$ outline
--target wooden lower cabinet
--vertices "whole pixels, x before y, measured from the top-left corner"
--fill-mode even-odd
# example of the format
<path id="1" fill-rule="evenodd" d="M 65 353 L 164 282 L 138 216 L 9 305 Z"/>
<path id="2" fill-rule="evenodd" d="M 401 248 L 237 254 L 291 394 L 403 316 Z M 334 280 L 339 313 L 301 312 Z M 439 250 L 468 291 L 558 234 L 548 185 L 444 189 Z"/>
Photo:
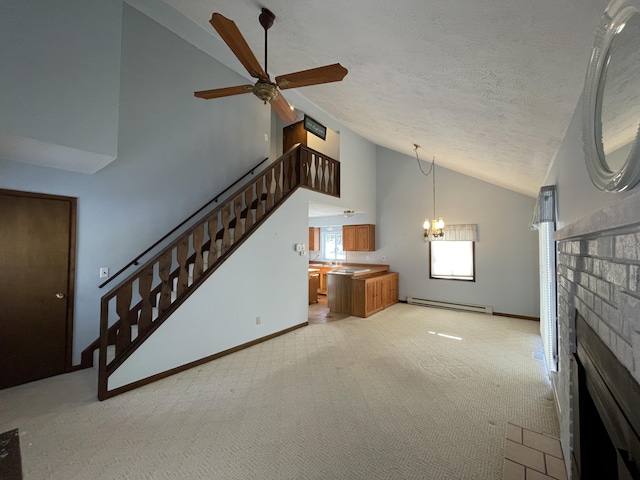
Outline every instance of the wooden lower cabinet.
<path id="1" fill-rule="evenodd" d="M 398 284 L 399 276 L 397 272 L 390 272 L 363 278 L 354 278 L 352 288 L 352 314 L 361 317 L 366 317 L 398 302 Z"/>

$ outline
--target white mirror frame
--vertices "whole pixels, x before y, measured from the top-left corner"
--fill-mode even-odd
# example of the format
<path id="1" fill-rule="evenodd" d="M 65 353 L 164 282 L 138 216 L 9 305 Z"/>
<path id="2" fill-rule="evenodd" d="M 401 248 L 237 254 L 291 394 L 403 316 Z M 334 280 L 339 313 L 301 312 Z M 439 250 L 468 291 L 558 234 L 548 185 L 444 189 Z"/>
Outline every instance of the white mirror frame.
<path id="1" fill-rule="evenodd" d="M 640 181 L 640 144 L 638 140 L 640 132 L 637 132 L 633 147 L 622 167 L 616 171 L 612 171 L 607 164 L 602 144 L 601 131 L 601 96 L 604 88 L 603 75 L 606 70 L 606 64 L 614 38 L 620 26 L 633 14 L 640 14 L 640 0 L 612 0 L 605 12 L 596 33 L 586 75 L 583 103 L 583 141 L 586 159 L 587 170 L 594 185 L 600 190 L 610 192 L 616 192 L 628 190 Z"/>

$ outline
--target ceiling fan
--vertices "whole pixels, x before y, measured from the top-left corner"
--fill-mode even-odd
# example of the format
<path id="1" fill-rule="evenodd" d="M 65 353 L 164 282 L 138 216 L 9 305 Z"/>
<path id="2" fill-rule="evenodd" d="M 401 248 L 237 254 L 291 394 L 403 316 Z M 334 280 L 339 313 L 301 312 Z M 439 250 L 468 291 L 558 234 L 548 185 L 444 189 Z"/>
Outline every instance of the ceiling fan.
<path id="1" fill-rule="evenodd" d="M 338 63 L 302 71 L 277 76 L 274 83 L 267 72 L 267 32 L 276 18 L 274 14 L 266 8 L 262 8 L 262 12 L 259 17 L 259 21 L 265 32 L 265 55 L 264 70 L 261 66 L 234 22 L 218 13 L 213 13 L 210 23 L 229 47 L 251 76 L 258 79 L 254 85 L 242 85 L 194 92 L 194 96 L 205 99 L 211 99 L 247 93 L 252 92 L 265 103 L 269 102 L 279 116 L 283 121 L 292 122 L 298 117 L 279 90 L 341 81 L 349 71 Z"/>

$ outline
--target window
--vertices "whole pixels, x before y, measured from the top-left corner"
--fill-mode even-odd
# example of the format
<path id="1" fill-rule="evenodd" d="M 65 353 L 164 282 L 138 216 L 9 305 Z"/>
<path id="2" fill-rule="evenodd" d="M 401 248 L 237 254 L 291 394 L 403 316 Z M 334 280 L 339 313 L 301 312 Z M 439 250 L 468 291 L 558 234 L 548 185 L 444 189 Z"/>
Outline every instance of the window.
<path id="1" fill-rule="evenodd" d="M 474 254 L 475 246 L 475 242 L 471 241 L 446 241 L 438 240 L 429 242 L 430 260 L 430 278 L 470 281 L 475 281 L 475 259 Z"/>
<path id="2" fill-rule="evenodd" d="M 326 261 L 331 261 L 346 260 L 346 255 L 343 250 L 342 239 L 342 231 L 336 229 L 333 231 L 326 231 L 322 232 L 322 258 Z"/>

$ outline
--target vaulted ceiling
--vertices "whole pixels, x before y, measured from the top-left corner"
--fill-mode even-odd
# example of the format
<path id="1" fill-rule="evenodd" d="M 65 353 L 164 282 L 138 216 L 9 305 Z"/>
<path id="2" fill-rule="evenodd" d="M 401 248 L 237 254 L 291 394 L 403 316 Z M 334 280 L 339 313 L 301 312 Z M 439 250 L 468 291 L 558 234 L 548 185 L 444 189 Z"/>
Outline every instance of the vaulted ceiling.
<path id="1" fill-rule="evenodd" d="M 421 144 L 420 157 L 428 161 L 434 155 L 438 165 L 530 196 L 535 196 L 558 149 L 581 94 L 594 31 L 608 2 L 603 0 L 451 0 L 325 0 L 321 1 L 271 0 L 259 4 L 252 0 L 165 0 L 212 35 L 218 36 L 208 22 L 214 11 L 234 20 L 259 60 L 263 62 L 264 32 L 258 22 L 261 7 L 268 7 L 277 17 L 269 33 L 269 75 L 273 76 L 339 62 L 350 71 L 343 82 L 300 88 L 298 92 L 355 132 L 378 145 L 413 156 L 413 143 Z M 214 84 L 206 88 L 227 87 Z"/>

